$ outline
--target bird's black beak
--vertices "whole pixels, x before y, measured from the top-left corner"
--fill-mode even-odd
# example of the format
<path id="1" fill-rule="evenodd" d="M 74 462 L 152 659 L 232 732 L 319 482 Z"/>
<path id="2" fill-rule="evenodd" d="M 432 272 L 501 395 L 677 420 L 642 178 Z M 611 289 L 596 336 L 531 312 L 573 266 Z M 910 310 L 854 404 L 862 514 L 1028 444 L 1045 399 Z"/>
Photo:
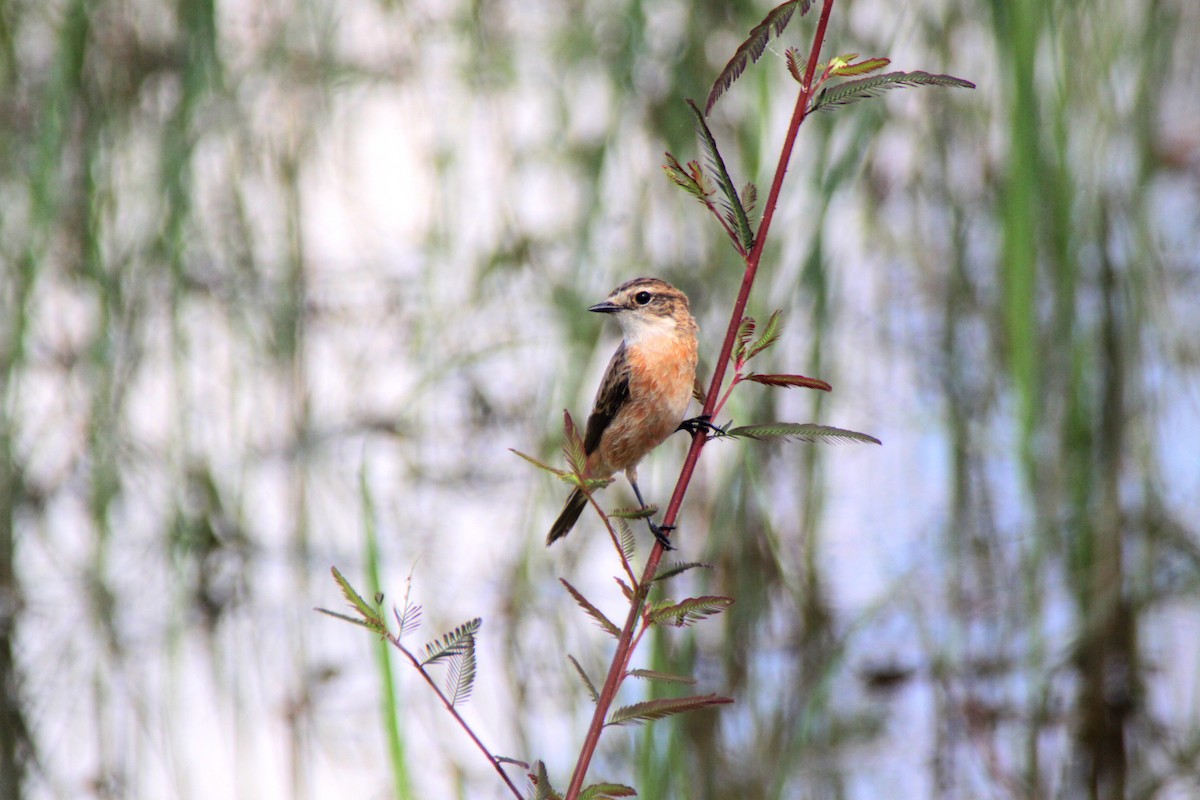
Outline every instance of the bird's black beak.
<path id="1" fill-rule="evenodd" d="M 606 300 L 606 301 L 593 305 L 588 308 L 588 311 L 592 312 L 607 313 L 614 313 L 622 310 L 623 309 L 619 306 Z"/>

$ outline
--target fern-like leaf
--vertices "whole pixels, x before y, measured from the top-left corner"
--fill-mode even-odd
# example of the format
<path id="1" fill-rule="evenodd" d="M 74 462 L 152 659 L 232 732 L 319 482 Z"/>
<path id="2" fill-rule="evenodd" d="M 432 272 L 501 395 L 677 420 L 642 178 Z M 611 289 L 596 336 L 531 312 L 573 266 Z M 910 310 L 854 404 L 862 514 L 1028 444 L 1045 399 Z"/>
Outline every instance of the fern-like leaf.
<path id="1" fill-rule="evenodd" d="M 582 438 L 579 433 L 569 412 L 564 409 L 563 416 L 564 443 L 563 452 L 568 464 L 575 475 L 583 475 L 586 465 L 586 455 Z"/>
<path id="2" fill-rule="evenodd" d="M 782 311 L 778 309 L 772 313 L 757 340 L 747 348 L 745 357 L 747 361 L 774 344 L 782 334 Z"/>
<path id="3" fill-rule="evenodd" d="M 412 580 L 411 572 L 406 581 L 406 586 L 402 606 L 403 610 L 399 610 L 393 604 L 393 613 L 398 625 L 397 639 L 401 639 L 413 633 L 419 627 L 422 611 L 422 606 L 411 602 Z"/>
<path id="4" fill-rule="evenodd" d="M 638 725 L 672 715 L 700 709 L 715 705 L 732 703 L 733 699 L 713 694 L 702 696 L 693 696 L 677 698 L 667 698 L 647 701 L 619 708 L 610 715 L 607 725 Z"/>
<path id="5" fill-rule="evenodd" d="M 827 382 L 817 379 L 799 375 L 787 374 L 765 374 L 751 373 L 744 376 L 743 380 L 747 380 L 766 385 L 788 388 L 796 386 L 827 391 L 831 391 L 831 387 Z"/>
<path id="6" fill-rule="evenodd" d="M 461 652 L 450 657 L 446 678 L 446 692 L 451 706 L 455 706 L 461 702 L 466 702 L 471 694 L 476 675 L 476 662 L 475 637 L 471 635 L 465 637 Z"/>
<path id="7" fill-rule="evenodd" d="M 315 610 L 328 616 L 350 622 L 368 629 L 375 633 L 383 634 L 387 632 L 383 619 L 374 608 L 361 597 L 336 567 L 331 567 L 331 573 L 339 586 L 344 597 L 361 618 L 356 617 L 322 608 L 316 608 Z"/>
<path id="8" fill-rule="evenodd" d="M 722 204 L 727 222 L 736 235 L 735 245 L 739 246 L 742 253 L 748 253 L 753 247 L 753 235 L 745 210 L 719 151 L 716 141 L 706 123 L 704 114 L 690 98 L 687 102 L 695 117 L 697 130 L 712 169 L 716 173 L 718 186 L 723 196 Z"/>
<path id="9" fill-rule="evenodd" d="M 636 791 L 630 787 L 621 784 L 605 783 L 598 783 L 584 788 L 579 795 L 580 800 L 613 800 L 620 798 L 632 797 L 637 796 Z"/>
<path id="10" fill-rule="evenodd" d="M 618 520 L 618 539 L 621 552 L 625 560 L 628 561 L 634 558 L 636 551 L 636 538 L 629 524 L 624 520 Z"/>
<path id="11" fill-rule="evenodd" d="M 725 431 L 724 436 L 759 439 L 780 438 L 816 442 L 853 442 L 881 444 L 880 440 L 867 434 L 813 423 L 786 423 L 779 422 L 737 427 Z"/>
<path id="12" fill-rule="evenodd" d="M 613 510 L 609 512 L 609 516 L 624 519 L 633 520 L 644 519 L 652 517 L 658 512 L 658 506 L 652 504 L 644 507 L 624 507 Z"/>
<path id="13" fill-rule="evenodd" d="M 619 638 L 621 630 L 567 581 L 560 578 L 560 582 L 567 590 L 584 611 L 604 630 L 615 638 Z"/>
<path id="14" fill-rule="evenodd" d="M 785 60 L 788 71 L 797 83 L 803 84 L 805 72 L 807 64 L 807 58 L 796 47 L 788 47 L 785 52 Z"/>
<path id="15" fill-rule="evenodd" d="M 745 354 L 748 342 L 753 335 L 756 328 L 756 322 L 752 317 L 744 316 L 739 324 L 738 330 L 736 334 L 735 343 L 731 353 L 731 359 L 735 364 L 744 361 Z"/>
<path id="16" fill-rule="evenodd" d="M 544 762 L 539 760 L 535 764 L 535 773 L 529 776 L 535 786 L 534 800 L 562 800 L 562 794 L 553 789 L 550 783 Z"/>
<path id="17" fill-rule="evenodd" d="M 722 612 L 734 603 L 733 598 L 721 596 L 704 596 L 673 603 L 652 609 L 649 615 L 651 623 L 668 622 L 678 627 L 688 627 L 698 621 Z"/>
<path id="18" fill-rule="evenodd" d="M 574 657 L 568 654 L 567 657 L 572 664 L 588 692 L 593 702 L 598 702 L 599 694 L 593 682 L 579 663 Z"/>
<path id="19" fill-rule="evenodd" d="M 670 152 L 665 153 L 667 161 L 662 167 L 671 181 L 682 188 L 701 202 L 707 204 L 709 197 L 717 191 L 708 181 L 700 165 L 694 161 L 689 161 L 686 170 Z"/>
<path id="20" fill-rule="evenodd" d="M 953 76 L 941 74 L 932 74 L 922 71 L 894 72 L 851 80 L 823 90 L 818 96 L 809 109 L 810 113 L 845 105 L 877 96 L 891 89 L 912 86 L 928 85 L 964 88 L 976 88 L 974 83 Z"/>
<path id="21" fill-rule="evenodd" d="M 548 465 L 536 458 L 510 447 L 509 451 L 520 457 L 538 468 L 555 475 L 561 478 L 566 479 L 571 473 Z"/>
<path id="22" fill-rule="evenodd" d="M 627 601 L 632 602 L 633 596 L 633 590 L 619 577 L 614 577 Z"/>
<path id="23" fill-rule="evenodd" d="M 369 620 L 365 620 L 361 618 L 319 607 L 315 607 L 314 610 L 327 616 L 357 625 L 366 628 L 372 632 L 381 634 L 385 632 L 382 626 L 374 624 Z"/>
<path id="24" fill-rule="evenodd" d="M 451 632 L 444 634 L 440 641 L 436 639 L 426 644 L 424 648 L 424 655 L 421 665 L 425 666 L 461 654 L 469 646 L 474 646 L 471 641 L 478 631 L 482 622 L 481 618 L 476 618 L 461 625 Z"/>
<path id="25" fill-rule="evenodd" d="M 839 66 L 831 71 L 831 75 L 842 77 L 847 77 L 865 75 L 879 70 L 890 64 L 890 59 L 883 57 L 867 59 L 857 63 L 847 63 Z M 845 61 L 853 61 L 851 57 Z"/>
<path id="26" fill-rule="evenodd" d="M 704 562 L 675 562 L 668 565 L 659 570 L 653 581 L 658 582 L 663 581 L 695 568 L 713 569 L 712 565 Z"/>
<path id="27" fill-rule="evenodd" d="M 771 10 L 761 22 L 751 30 L 748 37 L 737 49 L 734 55 L 715 81 L 706 101 L 705 114 L 709 114 L 717 101 L 742 74 L 750 61 L 756 62 L 760 58 L 772 36 L 780 35 L 792 17 L 795 11 L 799 10 L 801 16 L 807 13 L 813 0 L 789 0 Z"/>
<path id="28" fill-rule="evenodd" d="M 397 638 L 401 639 L 414 632 L 419 627 L 422 610 L 421 605 L 410 604 L 406 599 L 403 611 L 400 611 L 393 605 L 393 614 L 398 624 L 398 628 Z"/>
<path id="29" fill-rule="evenodd" d="M 756 185 L 749 181 L 743 188 L 741 196 L 745 212 L 748 218 L 754 217 L 755 208 L 757 204 L 758 192 Z"/>
<path id="30" fill-rule="evenodd" d="M 697 681 L 691 677 L 644 669 L 633 669 L 628 674 L 632 677 L 643 679 L 675 684 L 679 684 L 694 685 Z"/>

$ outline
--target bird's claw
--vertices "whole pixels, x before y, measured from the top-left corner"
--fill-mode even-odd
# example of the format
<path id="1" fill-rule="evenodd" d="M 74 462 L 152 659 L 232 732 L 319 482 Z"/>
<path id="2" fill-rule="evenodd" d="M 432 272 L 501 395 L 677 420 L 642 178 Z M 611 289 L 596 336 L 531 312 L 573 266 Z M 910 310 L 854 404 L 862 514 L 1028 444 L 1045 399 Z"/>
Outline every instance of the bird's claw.
<path id="1" fill-rule="evenodd" d="M 727 426 L 721 427 L 713 424 L 709 415 L 702 415 L 680 422 L 676 431 L 684 431 L 692 435 L 702 430 L 706 432 L 709 438 L 716 438 L 725 434 Z"/>
<path id="2" fill-rule="evenodd" d="M 674 546 L 671 544 L 667 533 L 675 529 L 676 525 L 658 525 L 648 519 L 647 521 L 651 531 L 657 541 L 663 546 L 664 550 L 675 550 Z"/>

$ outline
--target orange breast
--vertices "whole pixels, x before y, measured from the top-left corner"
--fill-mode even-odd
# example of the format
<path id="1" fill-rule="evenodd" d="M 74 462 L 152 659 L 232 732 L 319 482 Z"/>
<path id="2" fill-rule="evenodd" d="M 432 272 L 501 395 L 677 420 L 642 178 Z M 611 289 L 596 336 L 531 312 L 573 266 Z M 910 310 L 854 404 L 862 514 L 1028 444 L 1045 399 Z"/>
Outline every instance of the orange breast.
<path id="1" fill-rule="evenodd" d="M 673 338 L 665 341 L 645 342 L 627 349 L 630 369 L 629 398 L 601 437 L 600 445 L 596 453 L 596 472 L 610 474 L 633 467 L 650 451 L 674 432 L 683 418 L 690 400 L 695 377 L 696 355 L 695 341 L 680 341 Z"/>

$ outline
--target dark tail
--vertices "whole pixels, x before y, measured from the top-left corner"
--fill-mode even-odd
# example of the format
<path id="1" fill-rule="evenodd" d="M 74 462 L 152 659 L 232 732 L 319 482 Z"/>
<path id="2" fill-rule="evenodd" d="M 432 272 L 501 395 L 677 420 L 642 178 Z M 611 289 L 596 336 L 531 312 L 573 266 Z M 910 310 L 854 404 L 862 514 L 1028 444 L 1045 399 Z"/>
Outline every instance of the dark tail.
<path id="1" fill-rule="evenodd" d="M 546 541 L 548 547 L 557 540 L 567 535 L 575 524 L 587 504 L 587 497 L 581 489 L 576 488 L 571 492 L 562 510 L 550 530 Z"/>

